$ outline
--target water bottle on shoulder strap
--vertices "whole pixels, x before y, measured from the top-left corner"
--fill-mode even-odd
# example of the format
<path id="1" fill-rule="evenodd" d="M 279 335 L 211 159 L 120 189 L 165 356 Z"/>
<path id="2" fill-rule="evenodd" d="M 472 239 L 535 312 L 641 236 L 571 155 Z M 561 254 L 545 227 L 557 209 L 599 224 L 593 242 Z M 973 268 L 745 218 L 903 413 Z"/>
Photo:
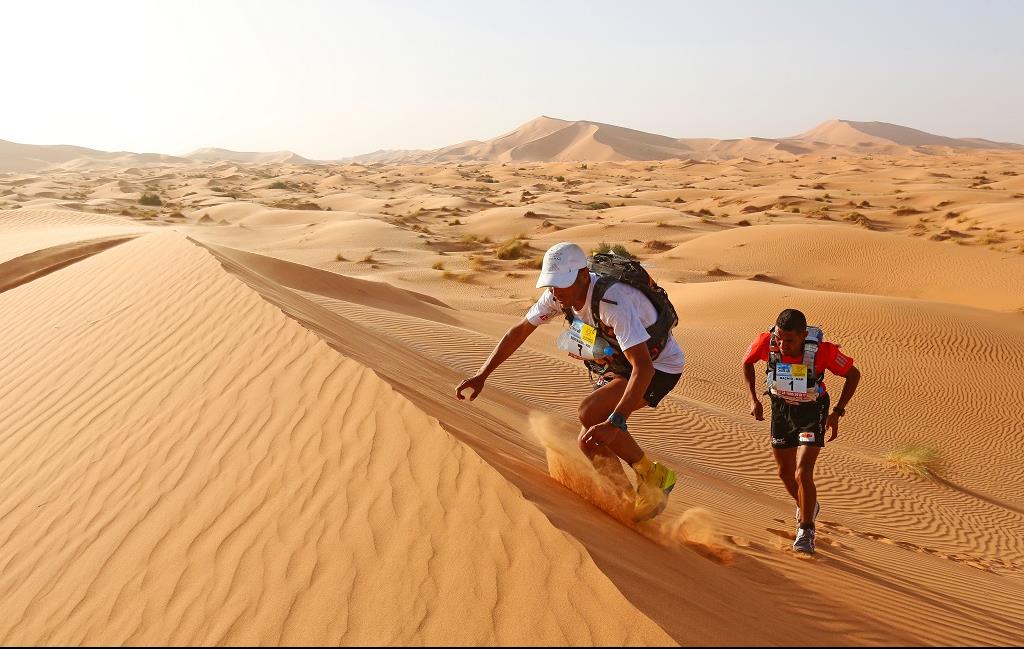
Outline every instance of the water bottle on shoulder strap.
<path id="1" fill-rule="evenodd" d="M 568 353 L 571 357 L 581 360 L 590 360 L 599 361 L 614 354 L 615 350 L 597 331 L 594 327 L 587 324 L 578 318 L 574 318 L 569 327 L 562 332 L 556 341 L 556 345 L 559 349 Z"/>

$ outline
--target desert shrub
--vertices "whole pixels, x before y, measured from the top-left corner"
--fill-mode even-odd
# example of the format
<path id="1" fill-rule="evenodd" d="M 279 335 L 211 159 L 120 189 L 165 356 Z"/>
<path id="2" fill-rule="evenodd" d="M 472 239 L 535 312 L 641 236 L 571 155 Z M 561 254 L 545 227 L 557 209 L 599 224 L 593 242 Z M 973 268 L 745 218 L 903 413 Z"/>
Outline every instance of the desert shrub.
<path id="1" fill-rule="evenodd" d="M 645 243 L 644 246 L 645 249 L 656 251 L 661 251 L 669 249 L 673 246 L 672 245 L 660 240 L 650 240 Z"/>
<path id="2" fill-rule="evenodd" d="M 518 259 L 524 256 L 528 253 L 529 248 L 529 244 L 519 238 L 514 238 L 505 242 L 498 247 L 495 252 L 495 256 L 499 259 L 506 260 Z"/>
<path id="3" fill-rule="evenodd" d="M 909 208 L 905 207 L 906 208 L 900 208 L 894 211 L 896 216 L 904 216 L 918 214 L 922 213 L 921 211 L 913 208 Z"/>
<path id="4" fill-rule="evenodd" d="M 472 273 L 464 273 L 460 274 L 447 270 L 443 272 L 442 277 L 447 280 L 456 281 L 463 283 L 472 283 L 473 279 Z"/>
<path id="5" fill-rule="evenodd" d="M 591 251 L 591 254 L 606 253 L 612 253 L 632 259 L 637 259 L 627 248 L 620 244 L 610 244 L 606 242 L 601 242 L 598 246 Z"/>
<path id="6" fill-rule="evenodd" d="M 885 458 L 887 463 L 902 473 L 907 473 L 917 475 L 921 477 L 930 477 L 940 470 L 942 463 L 941 456 L 937 449 L 929 446 L 916 444 L 909 444 L 900 447 L 887 454 Z"/>

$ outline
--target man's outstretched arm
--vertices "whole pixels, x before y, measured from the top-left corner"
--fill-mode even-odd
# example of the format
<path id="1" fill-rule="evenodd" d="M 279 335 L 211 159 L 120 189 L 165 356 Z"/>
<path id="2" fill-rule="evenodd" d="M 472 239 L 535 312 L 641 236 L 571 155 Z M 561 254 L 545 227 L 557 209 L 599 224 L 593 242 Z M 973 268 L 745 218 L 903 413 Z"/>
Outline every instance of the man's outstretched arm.
<path id="1" fill-rule="evenodd" d="M 467 398 L 461 393 L 468 388 L 472 391 L 469 398 L 472 402 L 482 390 L 485 382 L 491 373 L 514 353 L 538 327 L 524 318 L 522 321 L 508 330 L 491 353 L 487 360 L 474 376 L 462 381 L 456 389 L 456 397 L 461 400 Z"/>

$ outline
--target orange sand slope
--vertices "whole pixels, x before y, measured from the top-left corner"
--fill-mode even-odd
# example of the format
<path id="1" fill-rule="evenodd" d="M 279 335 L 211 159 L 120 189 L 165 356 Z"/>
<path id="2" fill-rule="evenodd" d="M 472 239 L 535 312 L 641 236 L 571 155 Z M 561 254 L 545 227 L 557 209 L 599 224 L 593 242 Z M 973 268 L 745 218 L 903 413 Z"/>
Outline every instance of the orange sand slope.
<path id="1" fill-rule="evenodd" d="M 45 248 L 78 242 L 131 236 L 148 230 L 122 218 L 100 214 L 90 214 L 61 210 L 33 210 L 15 213 L 0 211 L 0 263 L 7 262 L 25 254 L 33 253 Z"/>
<path id="2" fill-rule="evenodd" d="M 578 544 L 557 529 L 496 472 L 363 366 L 342 357 L 221 270 L 213 257 L 175 233 L 147 235 L 0 295 L 0 330 L 9 350 L 0 362 L 4 376 L 19 378 L 4 391 L 0 404 L 6 414 L 0 434 L 0 541 L 2 561 L 0 639 L 9 644 L 349 643 L 666 643 L 670 638 L 624 599 Z"/>
<path id="3" fill-rule="evenodd" d="M 0 621 L 5 642 L 372 642 L 781 644 L 1019 644 L 1024 642 L 1024 487 L 1016 477 L 1023 451 L 1024 192 L 1019 151 L 706 162 L 477 163 L 410 166 L 217 163 L 189 169 L 61 170 L 0 178 L 0 225 L 18 238 L 0 240 L 0 330 L 11 351 L 1 366 L 18 379 L 0 395 L 6 418 L 0 438 L 0 604 L 15 613 Z M 677 469 L 681 479 L 664 515 L 642 526 L 621 524 L 619 502 L 574 449 L 576 406 L 591 389 L 583 370 L 553 348 L 558 326 L 542 327 L 491 379 L 475 403 L 455 401 L 453 386 L 477 369 L 498 340 L 536 298 L 535 265 L 546 247 L 563 240 L 626 245 L 668 290 L 682 317 L 676 335 L 687 354 L 687 373 L 659 408 L 631 416 L 630 429 L 653 456 Z M 775 474 L 764 423 L 751 419 L 738 365 L 742 351 L 782 308 L 797 306 L 857 360 L 865 379 L 816 471 L 823 506 L 815 558 L 793 555 L 793 506 Z M 931 480 L 900 472 L 884 456 L 909 442 L 935 448 L 944 459 Z M 162 206 L 140 206 L 143 191 L 159 193 Z M 828 390 L 838 396 L 844 381 L 831 377 Z"/>

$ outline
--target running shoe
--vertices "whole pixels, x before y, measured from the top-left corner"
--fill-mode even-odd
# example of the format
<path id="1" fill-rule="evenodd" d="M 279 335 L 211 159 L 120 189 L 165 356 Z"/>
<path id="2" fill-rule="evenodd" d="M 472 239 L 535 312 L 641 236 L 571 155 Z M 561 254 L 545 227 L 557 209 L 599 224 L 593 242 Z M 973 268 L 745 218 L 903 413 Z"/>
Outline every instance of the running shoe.
<path id="1" fill-rule="evenodd" d="M 674 471 L 657 462 L 653 462 L 651 468 L 639 483 L 634 506 L 634 520 L 639 522 L 653 518 L 663 511 L 667 505 L 668 496 L 676 484 L 677 477 Z"/>
<path id="2" fill-rule="evenodd" d="M 793 545 L 793 551 L 809 554 L 815 554 L 815 530 L 812 528 L 798 528 L 796 539 Z"/>

